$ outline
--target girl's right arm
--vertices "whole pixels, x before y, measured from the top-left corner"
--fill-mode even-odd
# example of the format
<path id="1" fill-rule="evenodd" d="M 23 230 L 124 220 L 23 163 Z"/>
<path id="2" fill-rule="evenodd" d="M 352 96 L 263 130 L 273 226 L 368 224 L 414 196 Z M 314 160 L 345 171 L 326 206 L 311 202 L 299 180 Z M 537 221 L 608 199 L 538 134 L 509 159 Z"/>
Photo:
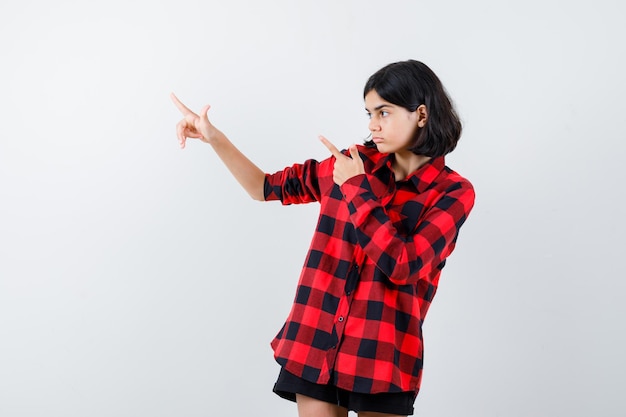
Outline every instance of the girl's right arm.
<path id="1" fill-rule="evenodd" d="M 171 98 L 184 117 L 177 125 L 177 134 L 181 148 L 185 147 L 187 138 L 195 138 L 211 145 L 217 154 L 235 178 L 254 200 L 264 201 L 264 191 L 265 173 L 260 169 L 233 145 L 224 134 L 209 122 L 207 114 L 210 106 L 204 106 L 198 115 L 188 108 L 172 93 Z"/>

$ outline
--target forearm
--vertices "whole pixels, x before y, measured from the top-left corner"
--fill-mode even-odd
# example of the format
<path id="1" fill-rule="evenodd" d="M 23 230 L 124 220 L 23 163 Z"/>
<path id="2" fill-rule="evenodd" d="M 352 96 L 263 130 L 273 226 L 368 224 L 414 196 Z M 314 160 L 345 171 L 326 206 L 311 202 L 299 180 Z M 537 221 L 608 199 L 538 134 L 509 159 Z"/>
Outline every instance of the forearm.
<path id="1" fill-rule="evenodd" d="M 239 183 L 254 200 L 264 201 L 264 189 L 265 173 L 236 148 L 224 134 L 220 132 L 210 143 L 216 153 Z"/>
<path id="2" fill-rule="evenodd" d="M 372 192 L 367 177 L 363 176 L 346 181 L 341 189 L 350 210 L 350 219 L 357 232 L 357 238 L 364 252 L 393 283 L 399 285 L 412 284 L 421 279 L 431 277 L 434 270 L 441 268 L 442 263 L 454 249 L 459 229 L 467 217 L 473 205 L 474 193 L 472 188 L 459 185 L 452 190 L 447 190 L 425 207 L 425 212 L 418 217 L 414 226 L 400 232 L 396 227 L 384 208 Z"/>

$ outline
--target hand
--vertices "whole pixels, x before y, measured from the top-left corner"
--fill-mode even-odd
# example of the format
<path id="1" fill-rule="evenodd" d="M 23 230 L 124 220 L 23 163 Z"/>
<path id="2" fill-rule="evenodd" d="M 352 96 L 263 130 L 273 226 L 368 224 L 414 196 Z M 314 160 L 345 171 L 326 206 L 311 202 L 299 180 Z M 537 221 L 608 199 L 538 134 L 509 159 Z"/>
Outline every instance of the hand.
<path id="1" fill-rule="evenodd" d="M 322 142 L 336 159 L 334 166 L 333 179 L 336 184 L 340 186 L 348 179 L 361 174 L 365 173 L 363 162 L 361 159 L 356 145 L 352 145 L 349 149 L 351 157 L 349 157 L 343 154 L 329 141 L 325 137 L 321 136 L 319 137 Z"/>
<path id="2" fill-rule="evenodd" d="M 177 135 L 181 149 L 185 147 L 187 138 L 195 138 L 209 144 L 218 135 L 223 134 L 209 122 L 207 114 L 211 105 L 207 105 L 202 108 L 199 114 L 196 114 L 188 108 L 172 93 L 171 93 L 170 97 L 182 114 L 184 118 L 176 125 Z"/>

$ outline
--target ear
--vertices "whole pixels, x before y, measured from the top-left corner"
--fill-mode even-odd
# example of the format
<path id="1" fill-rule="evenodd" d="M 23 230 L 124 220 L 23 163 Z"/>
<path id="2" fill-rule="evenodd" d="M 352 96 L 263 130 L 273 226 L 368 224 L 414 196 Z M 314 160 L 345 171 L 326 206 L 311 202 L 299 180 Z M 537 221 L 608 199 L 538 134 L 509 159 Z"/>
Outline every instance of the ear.
<path id="1" fill-rule="evenodd" d="M 428 110 L 424 104 L 422 104 L 416 109 L 416 113 L 418 118 L 418 127 L 423 128 L 426 124 L 428 120 Z"/>

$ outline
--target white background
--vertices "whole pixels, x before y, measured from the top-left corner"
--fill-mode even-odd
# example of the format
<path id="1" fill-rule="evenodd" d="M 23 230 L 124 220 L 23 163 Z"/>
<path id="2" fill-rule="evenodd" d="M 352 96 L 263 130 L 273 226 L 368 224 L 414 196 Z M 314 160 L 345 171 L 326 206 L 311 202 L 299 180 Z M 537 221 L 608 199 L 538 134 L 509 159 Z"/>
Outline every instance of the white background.
<path id="1" fill-rule="evenodd" d="M 425 325 L 426 352 L 423 388 L 415 404 L 418 416 L 626 416 L 625 316 L 623 173 L 626 52 L 623 2 L 617 1 L 294 1 L 82 1 L 1 0 L 0 21 L 0 416 L 295 416 L 295 406 L 270 392 L 278 370 L 268 344 L 286 317 L 316 218 L 317 205 L 290 207 L 252 201 L 230 176 L 209 147 L 194 140 L 184 151 L 178 150 L 174 127 L 180 116 L 167 95 L 173 91 L 194 110 L 211 103 L 210 119 L 266 172 L 328 154 L 316 138 L 322 133 L 342 148 L 368 135 L 361 90 L 369 75 L 388 63 L 411 58 L 425 61 L 441 78 L 456 103 L 466 128 L 457 150 L 447 158 L 448 165 L 475 183 L 477 202 L 443 274 L 440 289 Z"/>

